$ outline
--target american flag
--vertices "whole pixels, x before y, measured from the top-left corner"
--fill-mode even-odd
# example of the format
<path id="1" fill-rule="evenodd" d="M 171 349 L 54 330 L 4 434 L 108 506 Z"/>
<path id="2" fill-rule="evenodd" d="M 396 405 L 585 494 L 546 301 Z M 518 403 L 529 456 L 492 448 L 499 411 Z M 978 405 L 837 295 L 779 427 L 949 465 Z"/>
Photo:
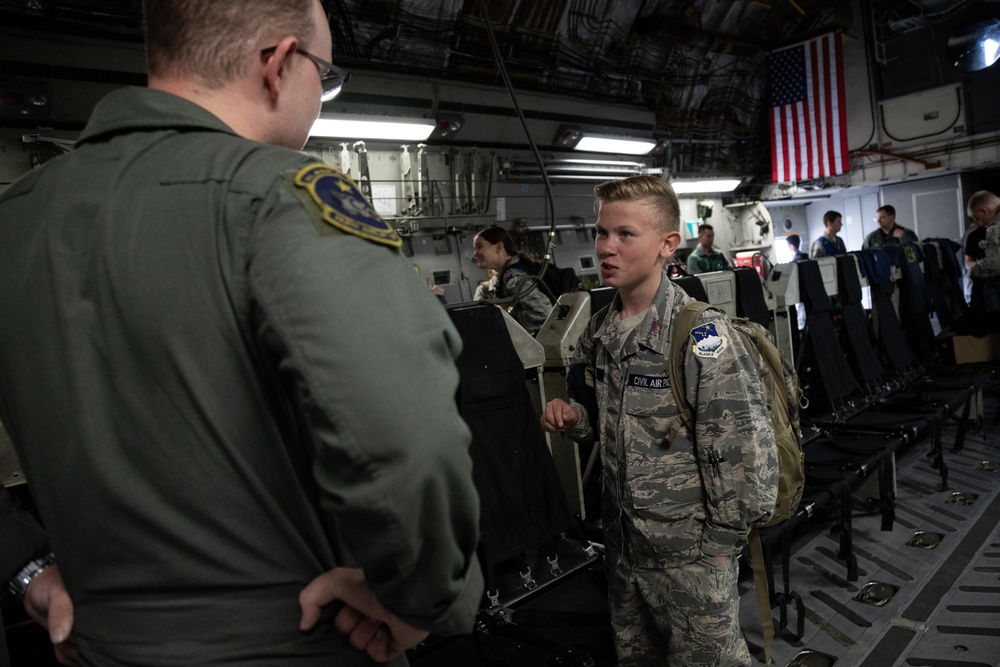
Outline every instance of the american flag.
<path id="1" fill-rule="evenodd" d="M 770 115 L 772 165 L 772 179 L 776 182 L 798 181 L 840 174 L 849 170 L 847 138 L 842 38 L 839 31 L 768 54 L 768 66 L 771 104 Z"/>

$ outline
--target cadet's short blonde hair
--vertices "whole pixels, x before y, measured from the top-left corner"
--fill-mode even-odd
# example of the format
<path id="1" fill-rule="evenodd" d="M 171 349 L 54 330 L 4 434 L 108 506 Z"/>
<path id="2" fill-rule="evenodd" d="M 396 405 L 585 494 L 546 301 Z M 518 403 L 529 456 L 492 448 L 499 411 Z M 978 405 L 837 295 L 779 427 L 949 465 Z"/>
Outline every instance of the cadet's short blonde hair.
<path id="1" fill-rule="evenodd" d="M 267 39 L 295 36 L 307 47 L 315 32 L 311 14 L 313 0 L 144 0 L 147 66 L 149 74 L 155 76 L 193 76 L 211 88 L 218 88 L 238 78 L 261 49 L 273 46 Z"/>
<path id="2" fill-rule="evenodd" d="M 973 211 L 978 208 L 985 207 L 995 212 L 1000 208 L 1000 197 L 990 191 L 981 190 L 972 194 L 968 200 L 966 212 L 969 217 L 973 217 Z"/>
<path id="3" fill-rule="evenodd" d="M 594 190 L 596 198 L 595 211 L 599 213 L 601 205 L 608 202 L 629 201 L 642 201 L 652 208 L 654 215 L 654 222 L 660 232 L 678 232 L 680 227 L 680 214 L 678 197 L 668 182 L 656 177 L 644 175 L 609 181 L 597 185 Z"/>

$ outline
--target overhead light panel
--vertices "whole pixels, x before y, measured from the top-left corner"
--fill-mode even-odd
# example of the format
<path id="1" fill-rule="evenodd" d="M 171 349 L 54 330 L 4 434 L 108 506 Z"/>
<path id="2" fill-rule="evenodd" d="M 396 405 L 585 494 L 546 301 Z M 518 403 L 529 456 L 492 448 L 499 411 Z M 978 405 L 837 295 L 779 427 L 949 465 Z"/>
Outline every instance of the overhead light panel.
<path id="1" fill-rule="evenodd" d="M 437 127 L 437 122 L 433 119 L 399 118 L 387 117 L 377 118 L 361 116 L 339 115 L 327 117 L 322 116 L 315 121 L 310 131 L 310 137 L 321 137 L 397 141 L 425 141 Z"/>
<path id="2" fill-rule="evenodd" d="M 609 135 L 589 134 L 584 134 L 574 146 L 574 150 L 582 151 L 632 155 L 646 155 L 657 145 L 656 141 L 651 139 L 635 138 Z"/>
<path id="3" fill-rule="evenodd" d="M 630 155 L 646 155 L 657 146 L 657 141 L 650 139 L 592 133 L 583 130 L 575 125 L 561 125 L 558 130 L 553 140 L 553 145 L 560 148 L 582 151 Z"/>
<path id="4" fill-rule="evenodd" d="M 679 180 L 670 182 L 676 194 L 680 195 L 685 194 L 717 193 L 730 192 L 736 189 L 742 183 L 741 179 L 734 179 Z"/>

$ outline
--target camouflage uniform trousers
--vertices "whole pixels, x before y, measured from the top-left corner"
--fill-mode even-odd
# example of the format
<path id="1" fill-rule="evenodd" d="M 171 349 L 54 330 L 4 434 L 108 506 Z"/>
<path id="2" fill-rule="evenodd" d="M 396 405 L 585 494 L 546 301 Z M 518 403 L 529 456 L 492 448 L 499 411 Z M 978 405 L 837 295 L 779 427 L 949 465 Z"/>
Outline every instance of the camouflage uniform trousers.
<path id="1" fill-rule="evenodd" d="M 735 555 L 725 564 L 706 556 L 690 564 L 662 569 L 628 568 L 609 559 L 607 565 L 610 593 L 611 615 L 619 667 L 750 667 L 751 659 L 739 623 L 738 565 Z"/>

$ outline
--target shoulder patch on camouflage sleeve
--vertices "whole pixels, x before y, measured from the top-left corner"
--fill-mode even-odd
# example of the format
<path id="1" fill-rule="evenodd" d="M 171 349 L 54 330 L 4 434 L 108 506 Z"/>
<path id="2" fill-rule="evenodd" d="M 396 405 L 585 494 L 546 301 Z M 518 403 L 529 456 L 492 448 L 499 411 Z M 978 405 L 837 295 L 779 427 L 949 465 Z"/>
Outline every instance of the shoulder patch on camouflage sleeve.
<path id="1" fill-rule="evenodd" d="M 692 347 L 692 351 L 696 356 L 704 358 L 718 358 L 723 351 L 727 348 L 728 342 L 726 336 L 718 333 L 715 323 L 711 323 L 699 326 L 691 330 L 690 335 L 694 338 L 695 343 Z"/>
<path id="2" fill-rule="evenodd" d="M 339 230 L 355 235 L 370 241 L 396 248 L 402 246 L 402 240 L 391 225 L 381 218 L 360 191 L 355 183 L 342 172 L 323 163 L 314 163 L 299 170 L 295 175 L 293 181 L 294 185 L 308 193 L 309 199 L 319 207 L 323 221 Z"/>

